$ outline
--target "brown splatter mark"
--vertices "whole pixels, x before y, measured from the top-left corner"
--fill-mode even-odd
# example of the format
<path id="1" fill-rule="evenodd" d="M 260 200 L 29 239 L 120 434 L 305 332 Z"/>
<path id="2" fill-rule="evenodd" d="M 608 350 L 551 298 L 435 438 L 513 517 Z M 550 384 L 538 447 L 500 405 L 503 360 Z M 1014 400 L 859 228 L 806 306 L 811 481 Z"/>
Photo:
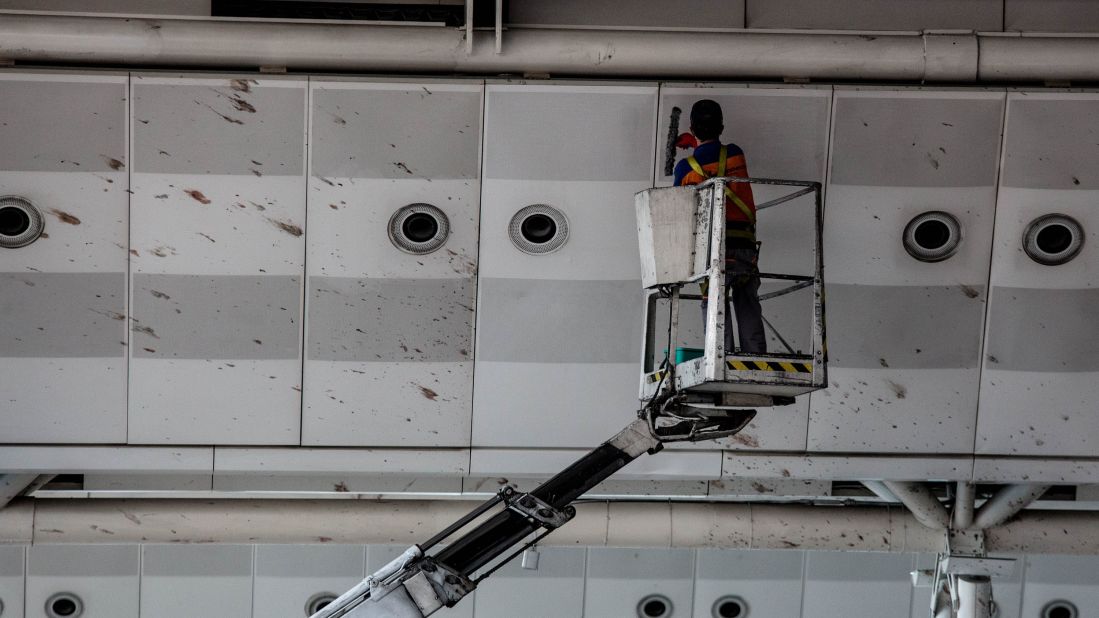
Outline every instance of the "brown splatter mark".
<path id="1" fill-rule="evenodd" d="M 993 364 L 998 364 L 999 362 L 998 358 L 997 357 L 993 355 L 989 355 L 988 357 L 988 361 Z"/>
<path id="2" fill-rule="evenodd" d="M 207 108 L 226 121 L 234 124 L 243 125 L 243 121 L 236 119 L 221 113 L 211 106 L 196 100 L 195 103 L 202 105 Z"/>
<path id="3" fill-rule="evenodd" d="M 249 113 L 255 113 L 256 111 L 255 107 L 239 96 L 229 98 L 235 109 Z"/>
<path id="4" fill-rule="evenodd" d="M 40 238 L 48 239 L 50 234 L 43 232 L 40 234 Z"/>
<path id="5" fill-rule="evenodd" d="M 123 163 L 119 160 L 115 158 L 104 155 L 100 155 L 103 157 L 110 168 L 117 171 L 125 167 Z"/>
<path id="6" fill-rule="evenodd" d="M 251 205 L 257 209 L 257 210 L 262 212 L 266 210 L 266 207 L 257 203 L 250 201 L 249 202 Z"/>
<path id="7" fill-rule="evenodd" d="M 203 237 L 208 240 L 212 243 L 216 243 L 216 240 L 210 236 L 206 234 L 201 232 L 197 232 L 197 234 Z"/>
<path id="8" fill-rule="evenodd" d="M 174 255 L 176 254 L 174 248 L 165 246 L 159 246 L 155 248 L 150 250 L 150 253 L 158 257 L 167 257 L 169 254 Z"/>
<path id="9" fill-rule="evenodd" d="M 933 157 L 931 153 L 927 153 L 926 156 L 929 162 L 933 169 L 939 169 L 940 165 L 939 161 L 934 157 Z"/>
<path id="10" fill-rule="evenodd" d="M 130 249 L 129 252 L 129 253 L 135 257 L 140 257 L 140 255 L 138 251 L 134 249 Z"/>
<path id="11" fill-rule="evenodd" d="M 332 117 L 334 123 L 341 125 L 346 125 L 348 121 L 342 117 L 333 113 L 329 113 Z"/>
<path id="12" fill-rule="evenodd" d="M 879 358 L 879 364 L 884 368 L 888 368 L 889 366 L 888 362 L 883 358 Z"/>
<path id="13" fill-rule="evenodd" d="M 156 298 L 163 299 L 170 299 L 170 296 L 162 292 L 155 290 L 150 290 L 151 295 Z"/>
<path id="14" fill-rule="evenodd" d="M 335 204 L 329 204 L 329 207 L 332 209 L 337 210 L 340 208 Z"/>
<path id="15" fill-rule="evenodd" d="M 436 401 L 438 396 L 437 392 L 431 389 L 421 385 L 416 385 L 424 397 L 432 401 Z"/>
<path id="16" fill-rule="evenodd" d="M 787 468 L 786 470 L 785 468 L 781 470 L 781 474 L 782 476 L 787 478 L 791 477 L 791 473 Z"/>
<path id="17" fill-rule="evenodd" d="M 906 387 L 891 380 L 885 380 L 898 399 L 905 399 L 907 394 L 907 389 Z"/>
<path id="18" fill-rule="evenodd" d="M 751 485 L 754 490 L 760 493 L 773 493 L 774 489 L 766 486 L 761 483 L 757 482 L 752 482 Z"/>
<path id="19" fill-rule="evenodd" d="M 154 196 L 155 199 L 166 199 L 169 197 L 168 194 L 159 194 Z"/>
<path id="20" fill-rule="evenodd" d="M 41 532 L 52 533 L 61 534 L 66 533 L 62 530 L 54 528 L 50 528 L 52 529 L 40 529 Z"/>
<path id="21" fill-rule="evenodd" d="M 144 347 L 143 350 L 150 353 L 156 353 L 156 350 L 152 348 Z"/>
<path id="22" fill-rule="evenodd" d="M 960 284 L 958 286 L 966 297 L 972 299 L 977 298 L 981 293 L 975 288 L 971 286 L 964 284 Z"/>
<path id="23" fill-rule="evenodd" d="M 211 203 L 211 200 L 206 197 L 201 191 L 194 189 L 187 189 L 183 191 L 192 198 L 197 201 L 204 205 L 207 205 Z"/>
<path id="24" fill-rule="evenodd" d="M 133 331 L 142 333 L 152 337 L 159 340 L 159 337 L 151 327 L 134 324 L 132 328 Z"/>
<path id="25" fill-rule="evenodd" d="M 413 173 L 404 162 L 398 162 L 400 161 L 392 163 L 397 167 L 405 172 L 410 175 L 413 175 Z"/>
<path id="26" fill-rule="evenodd" d="M 241 92 L 251 92 L 251 85 L 258 83 L 256 80 L 246 79 L 232 79 L 230 82 L 230 87 L 234 90 Z"/>
<path id="27" fill-rule="evenodd" d="M 303 232 L 302 228 L 287 221 L 282 221 L 268 217 L 268 221 L 281 230 L 293 236 L 298 237 L 302 236 Z"/>
<path id="28" fill-rule="evenodd" d="M 322 177 L 318 176 L 317 178 L 323 182 L 329 185 L 334 187 L 337 186 L 334 182 L 324 177 Z"/>
<path id="29" fill-rule="evenodd" d="M 790 548 L 795 548 L 800 547 L 800 544 L 786 540 L 782 540 L 781 543 L 787 547 Z"/>
<path id="30" fill-rule="evenodd" d="M 1075 185 L 1079 185 L 1080 183 L 1080 181 L 1077 177 L 1073 176 L 1072 179 L 1073 184 Z"/>
<path id="31" fill-rule="evenodd" d="M 264 175 L 260 171 L 253 168 L 249 168 L 252 174 L 258 177 L 262 177 Z"/>
<path id="32" fill-rule="evenodd" d="M 89 526 L 91 530 L 100 532 L 106 534 L 111 535 L 116 534 L 110 530 L 105 528 L 101 528 L 95 524 Z"/>
<path id="33" fill-rule="evenodd" d="M 332 541 L 333 539 L 332 537 L 322 536 L 318 536 L 317 538 L 318 542 L 323 543 L 327 543 Z"/>
<path id="34" fill-rule="evenodd" d="M 950 123 L 944 122 L 940 123 L 944 126 L 951 127 L 955 126 L 954 125 Z"/>
<path id="35" fill-rule="evenodd" d="M 142 521 L 136 515 L 132 514 L 120 509 L 120 511 L 126 519 L 138 525 L 142 525 Z"/>
<path id="36" fill-rule="evenodd" d="M 56 209 L 51 209 L 49 212 L 61 222 L 72 225 L 80 225 L 82 220 L 66 212 Z"/>
<path id="37" fill-rule="evenodd" d="M 759 448 L 760 444 L 757 438 L 748 434 L 741 433 L 733 436 L 731 439 L 735 442 L 742 445 L 753 448 Z"/>
<path id="38" fill-rule="evenodd" d="M 262 345 L 262 341 L 258 339 L 253 339 L 253 342 L 259 345 Z"/>
<path id="39" fill-rule="evenodd" d="M 346 484 L 346 483 L 341 481 L 334 485 L 334 491 L 342 493 L 350 492 Z"/>

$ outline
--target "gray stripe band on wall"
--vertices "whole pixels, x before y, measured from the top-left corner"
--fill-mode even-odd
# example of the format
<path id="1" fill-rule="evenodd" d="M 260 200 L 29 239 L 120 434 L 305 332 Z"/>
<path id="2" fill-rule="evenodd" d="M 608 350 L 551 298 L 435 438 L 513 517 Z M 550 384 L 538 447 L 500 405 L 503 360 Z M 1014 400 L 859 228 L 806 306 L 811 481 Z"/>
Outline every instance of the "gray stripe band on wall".
<path id="1" fill-rule="evenodd" d="M 939 286 L 871 286 L 844 284 L 827 284 L 826 314 L 830 366 L 845 368 L 950 369 L 974 368 L 978 366 L 985 305 L 983 299 L 984 286 L 975 285 Z"/>
<path id="2" fill-rule="evenodd" d="M 300 338 L 299 325 L 301 296 L 300 278 L 295 276 L 184 275 L 136 274 L 133 278 L 133 298 L 132 345 L 134 358 L 263 360 L 263 359 L 298 359 Z"/>
<path id="3" fill-rule="evenodd" d="M 560 363 L 619 363 L 639 361 L 643 296 L 639 280 L 592 281 L 480 278 L 478 359 L 486 361 Z"/>
<path id="4" fill-rule="evenodd" d="M 125 355 L 125 309 L 126 273 L 28 273 L 0 273 L 0 314 L 3 326 L 0 330 L 0 357 L 87 358 L 121 357 Z"/>
<path id="5" fill-rule="evenodd" d="M 475 283 L 470 278 L 426 279 L 389 279 L 322 277 L 310 277 L 308 359 L 313 360 L 369 362 L 457 362 L 471 360 Z"/>
<path id="6" fill-rule="evenodd" d="M 1048 289 L 993 287 L 989 316 L 988 341 L 986 347 L 986 368 L 1000 370 L 1046 372 L 1099 372 L 1099 321 L 1095 318 L 1099 307 L 1099 289 Z"/>

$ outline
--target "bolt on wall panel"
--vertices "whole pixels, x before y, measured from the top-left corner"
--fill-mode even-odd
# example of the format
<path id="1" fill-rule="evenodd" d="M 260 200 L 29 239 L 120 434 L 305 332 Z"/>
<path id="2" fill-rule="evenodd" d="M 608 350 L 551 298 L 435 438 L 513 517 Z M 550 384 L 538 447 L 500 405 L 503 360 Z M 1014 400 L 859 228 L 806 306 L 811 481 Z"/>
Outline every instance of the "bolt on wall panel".
<path id="1" fill-rule="evenodd" d="M 307 259 L 308 285 L 303 444 L 319 445 L 436 447 L 469 445 L 473 382 L 473 333 L 477 270 L 483 83 L 475 82 L 313 81 L 311 87 L 311 165 L 308 200 L 310 234 Z M 405 208 L 422 208 L 417 214 L 403 215 Z"/>
<path id="2" fill-rule="evenodd" d="M 300 424 L 302 297 L 305 249 L 305 148 L 306 82 L 298 79 L 135 75 L 132 79 L 133 184 L 130 264 L 133 342 L 130 347 L 130 443 L 298 444 Z"/>
<path id="3" fill-rule="evenodd" d="M 254 546 L 225 544 L 163 545 L 141 545 L 142 554 L 140 616 L 162 618 L 193 618 L 198 615 L 207 618 L 238 618 L 252 615 L 253 574 Z"/>
<path id="4" fill-rule="evenodd" d="M 695 551 L 688 549 L 654 549 L 598 548 L 589 548 L 586 573 L 587 579 L 584 595 L 584 616 L 691 616 L 693 609 L 693 586 L 695 574 Z M 644 604 L 656 603 L 646 611 Z M 661 605 L 666 613 L 655 612 Z"/>
<path id="5" fill-rule="evenodd" d="M 829 387 L 812 395 L 808 446 L 810 451 L 909 453 L 967 453 L 973 450 L 982 335 L 994 218 L 997 169 L 1004 98 L 1003 91 L 864 88 L 835 89 L 831 161 L 824 232 Z M 923 258 L 928 247 L 947 254 L 938 261 L 922 261 L 909 253 L 910 248 Z M 921 226 L 921 216 L 933 212 L 946 213 Z M 912 231 L 917 243 L 905 243 L 906 228 Z M 960 241 L 951 255 L 948 250 L 955 239 Z"/>
<path id="6" fill-rule="evenodd" d="M 1099 402 L 1099 360 L 1099 331 L 1094 312 L 1099 303 L 1099 273 L 1095 268 L 1099 255 L 1094 236 L 1099 229 L 1099 92 L 1009 92 L 991 274 L 991 286 L 978 420 L 977 452 L 982 453 L 1073 456 L 1091 456 L 1099 443 L 1099 421 L 1094 412 Z M 1035 221 L 1052 213 L 1067 216 L 1079 225 L 1078 234 L 1061 224 L 1036 237 L 1037 247 L 1071 252 L 1072 237 L 1083 242 L 1074 258 L 1057 266 L 1038 263 L 1024 250 L 1025 236 Z"/>
<path id="7" fill-rule="evenodd" d="M 81 618 L 137 618 L 139 605 L 139 578 L 140 546 L 131 545 L 41 545 L 28 547 L 26 590 L 26 618 L 35 618 L 72 615 L 64 613 L 66 608 L 83 607 Z M 104 528 L 97 530 L 107 538 L 113 532 Z"/>
<path id="8" fill-rule="evenodd" d="M 475 618 L 511 618 L 517 615 L 532 618 L 578 617 L 583 615 L 585 575 L 586 548 L 536 548 L 530 555 L 522 554 L 506 565 L 478 586 L 474 614 Z"/>
<path id="9" fill-rule="evenodd" d="M 698 549 L 694 591 L 694 618 L 707 618 L 735 615 L 752 616 L 799 617 L 801 610 L 804 553 L 794 551 L 736 550 Z M 737 607 L 741 608 L 741 614 L 734 613 Z"/>
<path id="10" fill-rule="evenodd" d="M 0 313 L 4 320 L 0 343 L 0 441 L 34 443 L 118 443 L 126 440 L 126 352 L 128 340 L 126 290 L 128 213 L 127 82 L 125 75 L 0 72 L 0 156 L 0 196 L 14 196 L 29 202 L 32 214 L 23 215 L 6 201 L 0 208 L 0 239 L 17 244 L 16 238 L 33 230 L 33 212 L 37 212 L 43 224 L 41 237 L 19 248 L 0 247 Z"/>
<path id="11" fill-rule="evenodd" d="M 511 83 L 488 85 L 486 103 L 473 433 L 474 446 L 537 447 L 589 447 L 608 438 L 633 418 L 637 407 L 642 305 L 633 195 L 651 185 L 657 87 Z"/>
<path id="12" fill-rule="evenodd" d="M 764 178 L 824 182 L 826 170 L 832 87 L 671 84 L 662 85 L 657 135 L 655 186 L 671 186 L 674 176 L 665 173 L 668 137 L 674 110 L 679 109 L 678 134 L 690 131 L 690 109 L 697 100 L 712 99 L 722 106 L 725 127 L 721 142 L 738 144 L 744 152 L 749 175 Z M 761 243 L 759 269 L 767 273 L 813 275 L 814 268 L 815 205 L 811 194 L 758 212 L 757 238 Z M 718 443 L 731 450 L 798 451 L 805 449 L 809 400 L 806 394 L 793 405 L 762 410 L 746 431 Z M 793 350 L 812 354 L 813 290 L 809 288 L 762 302 L 763 314 Z M 702 348 L 704 336 L 700 303 L 684 302 L 680 307 L 681 337 L 678 346 Z M 757 184 L 752 187 L 756 205 L 791 193 L 799 188 Z M 787 351 L 773 329 L 766 328 L 768 352 L 781 353 Z M 666 332 L 667 318 L 666 303 L 659 304 L 655 324 L 658 332 Z M 762 280 L 761 295 L 789 286 L 789 282 Z M 687 149 L 675 149 L 674 162 L 679 163 L 693 152 Z M 689 293 L 698 293 L 698 287 L 685 289 Z"/>
<path id="13" fill-rule="evenodd" d="M 361 545 L 319 545 L 255 545 L 255 568 L 252 615 L 256 618 L 295 618 L 313 615 L 323 599 L 332 600 L 357 584 L 364 578 L 366 547 Z M 317 539 L 317 543 L 325 543 L 324 539 Z"/>
<path id="14" fill-rule="evenodd" d="M 805 555 L 806 564 L 801 618 L 833 618 L 839 616 L 906 616 L 910 610 L 912 585 L 910 574 L 916 564 L 913 554 L 808 551 Z"/>

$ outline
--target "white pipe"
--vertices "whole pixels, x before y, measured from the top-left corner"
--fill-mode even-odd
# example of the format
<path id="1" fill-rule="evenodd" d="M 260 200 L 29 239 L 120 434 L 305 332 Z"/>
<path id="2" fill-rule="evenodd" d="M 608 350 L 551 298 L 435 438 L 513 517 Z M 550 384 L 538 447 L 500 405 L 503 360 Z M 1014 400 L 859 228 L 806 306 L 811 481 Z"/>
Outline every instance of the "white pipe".
<path id="1" fill-rule="evenodd" d="M 220 500 L 19 499 L 0 513 L 0 544 L 139 543 L 308 543 L 412 545 L 430 537 L 470 511 L 478 503 L 466 501 Z M 944 531 L 928 529 L 902 509 L 879 507 L 772 505 L 733 503 L 593 502 L 577 504 L 577 518 L 541 543 L 548 546 L 578 546 L 836 550 L 937 553 L 945 548 Z M 988 552 L 1023 553 L 1055 553 L 1099 555 L 1099 513 L 1027 510 L 1005 527 L 985 531 Z"/>
<path id="2" fill-rule="evenodd" d="M 627 76 L 657 78 L 792 78 L 962 82 L 998 80 L 1082 80 L 1099 78 L 1099 36 L 1003 36 L 999 33 L 966 33 L 778 31 L 686 32 L 548 28 L 509 28 L 504 53 L 497 54 L 494 31 L 475 31 L 471 40 L 462 29 L 441 27 L 316 23 L 295 23 L 205 19 L 166 19 L 0 13 L 0 57 L 20 62 L 95 64 L 99 65 L 254 68 L 279 65 L 291 70 L 333 70 L 371 72 L 501 74 L 544 73 L 567 76 Z"/>
<path id="3" fill-rule="evenodd" d="M 882 481 L 862 481 L 862 484 L 879 498 L 884 501 L 890 503 L 899 503 L 900 501 L 895 495 L 891 493 Z"/>
<path id="4" fill-rule="evenodd" d="M 952 527 L 957 530 L 967 530 L 973 523 L 975 504 L 975 484 L 965 481 L 959 481 L 957 485 Z"/>
<path id="5" fill-rule="evenodd" d="M 1001 489 L 976 512 L 973 523 L 973 527 L 980 530 L 997 526 L 1004 522 L 1036 500 L 1048 490 L 1051 485 L 1043 484 L 1019 484 L 1007 486 Z"/>
<path id="6" fill-rule="evenodd" d="M 990 578 L 983 576 L 969 576 L 963 575 L 956 578 L 957 595 L 959 600 L 959 605 L 956 618 L 992 618 L 993 614 L 992 595 L 992 587 Z"/>
<path id="7" fill-rule="evenodd" d="M 944 530 L 950 526 L 950 515 L 940 501 L 931 492 L 925 483 L 913 482 L 885 481 L 884 484 L 889 491 L 898 498 L 920 523 L 934 530 Z"/>

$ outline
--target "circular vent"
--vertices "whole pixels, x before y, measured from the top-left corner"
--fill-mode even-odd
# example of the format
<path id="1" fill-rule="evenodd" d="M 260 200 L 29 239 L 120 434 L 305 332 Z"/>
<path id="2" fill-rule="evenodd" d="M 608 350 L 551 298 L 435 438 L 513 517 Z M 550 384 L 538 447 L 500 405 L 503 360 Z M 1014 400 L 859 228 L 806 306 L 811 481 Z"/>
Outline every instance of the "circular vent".
<path id="1" fill-rule="evenodd" d="M 390 219 L 388 230 L 390 239 L 397 248 L 408 253 L 419 255 L 427 254 L 437 250 L 446 242 L 450 230 L 448 217 L 438 208 L 426 203 L 414 203 L 398 209 Z"/>
<path id="2" fill-rule="evenodd" d="M 44 219 L 38 209 L 26 199 L 15 196 L 0 197 L 0 247 L 9 248 L 19 248 L 30 244 L 37 240 L 44 230 Z"/>
<path id="3" fill-rule="evenodd" d="M 1055 600 L 1045 605 L 1041 612 L 1041 618 L 1078 618 L 1079 614 L 1075 605 L 1065 600 Z"/>
<path id="4" fill-rule="evenodd" d="M 565 244 L 569 234 L 569 228 L 567 220 L 561 211 L 548 205 L 538 204 L 522 208 L 512 217 L 509 226 L 509 235 L 512 241 L 519 250 L 534 255 L 551 253 Z"/>
<path id="5" fill-rule="evenodd" d="M 919 215 L 911 220 L 905 227 L 903 235 L 903 244 L 905 249 L 913 258 L 925 262 L 936 262 L 944 260 L 955 254 L 962 240 L 962 231 L 958 220 L 951 214 L 940 211 L 931 211 Z"/>
<path id="6" fill-rule="evenodd" d="M 55 594 L 48 598 L 45 604 L 45 611 L 48 618 L 77 618 L 83 614 L 84 606 L 80 598 L 75 594 L 68 592 L 61 592 Z"/>
<path id="7" fill-rule="evenodd" d="M 1082 248 L 1084 240 L 1084 232 L 1082 226 L 1073 218 L 1060 214 L 1049 214 L 1034 220 L 1026 228 L 1023 238 L 1023 248 L 1027 255 L 1036 262 L 1043 265 L 1060 265 L 1068 262 L 1075 258 Z"/>
<path id="8" fill-rule="evenodd" d="M 672 614 L 672 602 L 665 595 L 653 594 L 642 598 L 637 607 L 637 614 L 639 618 L 669 618 Z"/>
<path id="9" fill-rule="evenodd" d="M 305 606 L 305 616 L 310 617 L 327 606 L 337 598 L 336 594 L 329 592 L 319 592 L 310 597 Z"/>
<path id="10" fill-rule="evenodd" d="M 712 607 L 712 614 L 713 618 L 746 618 L 748 615 L 748 608 L 746 603 L 742 598 L 735 596 L 726 596 L 716 600 Z"/>

